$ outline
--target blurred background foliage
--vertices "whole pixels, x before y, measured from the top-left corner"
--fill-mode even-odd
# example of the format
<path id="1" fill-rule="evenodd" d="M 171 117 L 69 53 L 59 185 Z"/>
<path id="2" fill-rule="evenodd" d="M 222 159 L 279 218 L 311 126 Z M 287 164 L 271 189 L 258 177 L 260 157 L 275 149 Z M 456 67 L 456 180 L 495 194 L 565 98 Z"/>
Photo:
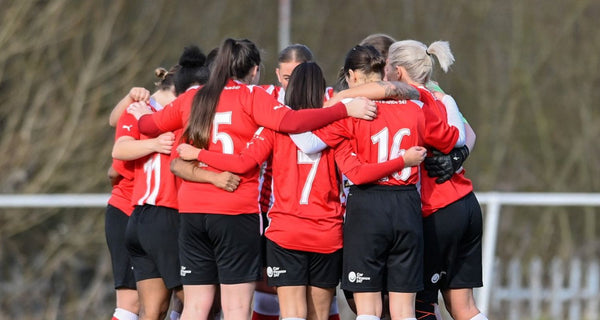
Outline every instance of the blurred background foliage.
<path id="1" fill-rule="evenodd" d="M 600 2 L 589 0 L 478 0 L 385 1 L 381 0 L 301 0 L 292 2 L 291 42 L 309 45 L 332 85 L 347 50 L 371 33 L 386 33 L 398 39 L 416 39 L 428 44 L 439 39 L 449 41 L 457 61 L 447 75 L 437 71 L 435 77 L 446 91 L 452 94 L 477 134 L 477 144 L 465 166 L 478 191 L 547 192 L 600 192 L 600 108 L 600 35 L 597 31 Z M 274 71 L 278 53 L 278 4 L 276 0 L 231 1 L 173 0 L 138 1 L 0 0 L 0 193 L 108 193 L 110 189 L 106 176 L 115 131 L 108 126 L 108 113 L 133 85 L 152 89 L 154 67 L 175 65 L 184 46 L 197 43 L 206 53 L 227 37 L 252 39 L 263 51 L 262 83 L 276 83 Z M 114 307 L 110 266 L 104 238 L 103 209 L 0 209 L 0 315 L 0 319 L 56 319 L 107 318 Z M 498 257 L 589 257 L 598 256 L 598 208 L 507 208 L 503 211 L 498 242 Z"/>

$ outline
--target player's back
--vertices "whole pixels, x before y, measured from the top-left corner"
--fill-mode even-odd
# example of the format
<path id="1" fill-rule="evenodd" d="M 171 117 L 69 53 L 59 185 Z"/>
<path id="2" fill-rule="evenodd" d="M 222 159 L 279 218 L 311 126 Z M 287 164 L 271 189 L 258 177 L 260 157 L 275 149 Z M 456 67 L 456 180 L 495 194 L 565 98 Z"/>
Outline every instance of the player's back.
<path id="1" fill-rule="evenodd" d="M 238 153 L 245 149 L 259 127 L 258 122 L 272 128 L 277 128 L 284 114 L 290 109 L 286 106 L 280 104 L 262 88 L 245 84 L 234 80 L 229 80 L 221 92 L 212 124 L 212 130 L 207 150 L 228 154 Z M 227 192 L 210 184 L 196 183 L 183 181 L 179 190 L 180 209 L 181 213 L 193 213 L 202 210 L 206 213 L 233 214 L 254 213 L 258 212 L 258 203 L 259 191 L 258 176 L 259 170 L 257 168 L 242 175 L 240 184 L 234 193 Z M 221 171 L 207 167 L 206 170 Z"/>
<path id="2" fill-rule="evenodd" d="M 274 202 L 269 214 L 271 222 L 266 232 L 267 237 L 281 246 L 288 249 L 325 253 L 330 253 L 341 248 L 342 244 L 342 233 L 343 213 L 340 201 L 340 194 L 333 150 L 329 148 L 315 154 L 306 154 L 297 148 L 295 144 L 287 134 L 275 133 L 273 152 L 273 181 Z"/>
<path id="3" fill-rule="evenodd" d="M 422 135 L 425 123 L 420 101 L 404 100 L 384 100 L 376 102 L 378 109 L 377 117 L 372 121 L 353 119 L 344 120 L 349 127 L 351 137 L 350 141 L 360 161 L 368 163 L 378 163 L 399 157 L 410 147 L 423 145 Z M 379 180 L 376 184 L 391 185 L 417 184 L 418 180 L 418 167 L 408 167 L 400 172 Z"/>
<path id="4" fill-rule="evenodd" d="M 134 188 L 132 198 L 133 205 L 142 205 L 147 204 L 177 209 L 178 207 L 178 202 L 176 178 L 170 170 L 171 155 L 163 153 L 155 152 L 135 160 L 135 169 Z M 150 139 L 150 137 L 140 134 L 139 140 Z"/>
<path id="5" fill-rule="evenodd" d="M 170 170 L 170 155 L 156 152 L 155 152 L 131 161 L 134 165 L 133 186 L 130 202 L 134 205 L 142 205 L 147 204 L 178 209 L 177 192 L 175 181 L 175 177 Z M 138 123 L 137 119 L 131 114 L 127 113 L 123 113 L 120 118 L 117 125 L 117 136 L 128 136 L 136 140 L 141 140 L 150 139 L 150 137 L 144 135 L 139 132 Z M 154 112 L 150 105 L 148 105 Z"/>

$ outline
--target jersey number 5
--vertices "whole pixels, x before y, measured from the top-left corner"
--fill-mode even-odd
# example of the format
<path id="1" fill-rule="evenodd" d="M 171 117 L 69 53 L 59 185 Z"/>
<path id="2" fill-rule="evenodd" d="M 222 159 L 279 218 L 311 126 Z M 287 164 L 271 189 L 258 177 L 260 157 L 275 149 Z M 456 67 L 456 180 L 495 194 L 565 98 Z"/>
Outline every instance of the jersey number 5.
<path id="1" fill-rule="evenodd" d="M 389 158 L 388 155 L 389 129 L 386 127 L 379 132 L 371 137 L 373 144 L 378 144 L 378 164 L 386 161 L 395 159 L 401 156 L 405 153 L 405 149 L 400 149 L 401 143 L 403 138 L 410 135 L 410 129 L 406 128 L 400 129 L 394 134 L 390 152 L 389 153 Z M 407 167 L 400 171 L 400 175 L 397 171 L 392 176 L 397 180 L 406 181 L 410 177 L 411 171 L 411 167 Z"/>
<path id="2" fill-rule="evenodd" d="M 212 133 L 212 142 L 216 144 L 216 143 L 220 141 L 222 146 L 222 153 L 227 154 L 233 154 L 234 150 L 234 146 L 233 141 L 231 137 L 228 133 L 223 132 L 219 132 L 219 125 L 232 125 L 232 112 L 230 111 L 228 112 L 222 112 L 216 113 L 213 120 Z"/>

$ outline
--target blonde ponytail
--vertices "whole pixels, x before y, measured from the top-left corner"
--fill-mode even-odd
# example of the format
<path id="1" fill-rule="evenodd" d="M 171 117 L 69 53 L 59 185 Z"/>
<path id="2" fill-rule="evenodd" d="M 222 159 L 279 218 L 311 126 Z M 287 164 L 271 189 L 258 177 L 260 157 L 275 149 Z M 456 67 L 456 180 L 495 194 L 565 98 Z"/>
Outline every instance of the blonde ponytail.
<path id="1" fill-rule="evenodd" d="M 455 61 L 454 57 L 450 49 L 449 42 L 445 41 L 436 41 L 431 44 L 427 49 L 427 53 L 435 55 L 440 65 L 441 69 L 445 72 L 447 72 L 449 68 Z"/>
<path id="2" fill-rule="evenodd" d="M 388 56 L 389 63 L 393 66 L 401 66 L 405 69 L 412 80 L 418 83 L 424 84 L 429 81 L 433 72 L 433 68 L 435 61 L 432 55 L 434 55 L 438 60 L 442 69 L 446 72 L 454 61 L 448 42 L 442 41 L 437 41 L 433 43 L 428 47 L 424 44 L 418 41 L 412 40 L 405 40 L 396 42 L 390 46 Z"/>

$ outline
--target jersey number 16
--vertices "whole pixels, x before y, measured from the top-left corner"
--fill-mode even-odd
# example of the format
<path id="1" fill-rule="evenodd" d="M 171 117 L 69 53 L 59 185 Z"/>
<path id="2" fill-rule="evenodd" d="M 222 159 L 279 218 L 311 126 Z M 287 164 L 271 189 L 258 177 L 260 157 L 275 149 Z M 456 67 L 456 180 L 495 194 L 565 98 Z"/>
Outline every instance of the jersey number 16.
<path id="1" fill-rule="evenodd" d="M 410 129 L 406 128 L 400 129 L 394 134 L 391 149 L 388 156 L 389 129 L 386 127 L 371 137 L 373 144 L 378 144 L 378 163 L 380 163 L 395 159 L 401 156 L 405 153 L 405 149 L 400 149 L 401 143 L 403 138 L 410 135 Z M 396 172 L 392 175 L 396 180 L 406 181 L 410 177 L 411 171 L 411 167 L 407 167 L 400 171 L 400 173 Z"/>

